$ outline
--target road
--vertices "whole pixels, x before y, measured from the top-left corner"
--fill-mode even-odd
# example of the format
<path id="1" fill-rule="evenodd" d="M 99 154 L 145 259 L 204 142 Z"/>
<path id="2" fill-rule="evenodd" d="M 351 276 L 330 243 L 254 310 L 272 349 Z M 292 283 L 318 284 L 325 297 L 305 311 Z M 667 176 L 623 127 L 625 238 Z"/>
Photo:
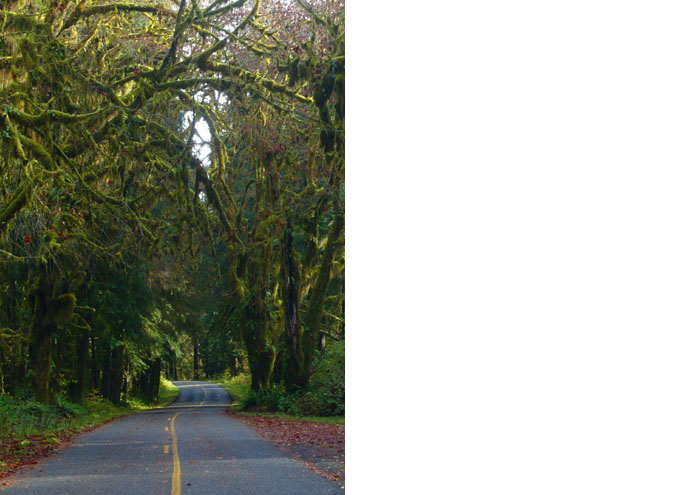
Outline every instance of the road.
<path id="1" fill-rule="evenodd" d="M 344 490 L 334 483 L 317 475 L 280 451 L 240 421 L 223 413 L 230 401 L 227 392 L 219 386 L 203 382 L 174 382 L 181 390 L 176 401 L 166 408 L 149 411 L 119 419 L 103 427 L 75 438 L 72 443 L 55 451 L 49 458 L 4 480 L 10 482 L 10 486 L 0 486 L 0 493 L 30 495 L 193 495 L 321 495 L 343 494 Z"/>

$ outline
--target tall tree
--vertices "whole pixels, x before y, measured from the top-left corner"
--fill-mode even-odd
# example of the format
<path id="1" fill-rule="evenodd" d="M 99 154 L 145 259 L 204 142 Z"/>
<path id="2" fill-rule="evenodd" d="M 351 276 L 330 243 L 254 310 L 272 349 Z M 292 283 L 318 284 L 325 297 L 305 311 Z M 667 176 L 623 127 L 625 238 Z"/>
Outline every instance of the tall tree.
<path id="1" fill-rule="evenodd" d="M 341 268 L 344 207 L 344 26 L 342 2 L 180 1 L 174 7 L 159 1 L 114 2 L 37 0 L 3 2 L 0 11 L 0 262 L 5 269 L 0 273 L 2 380 L 10 390 L 24 378 L 12 369 L 29 370 L 36 398 L 49 403 L 60 389 L 69 388 L 76 401 L 83 397 L 89 382 L 117 403 L 131 384 L 152 396 L 162 367 L 174 370 L 185 357 L 181 343 L 192 343 L 192 368 L 198 370 L 198 346 L 219 334 L 235 367 L 243 341 L 256 390 L 267 388 L 279 359 L 288 388 L 306 387 L 319 334 L 325 326 L 324 309 L 331 296 L 340 299 Z M 172 281 L 190 277 L 206 258 L 217 295 L 197 281 L 176 292 Z"/>

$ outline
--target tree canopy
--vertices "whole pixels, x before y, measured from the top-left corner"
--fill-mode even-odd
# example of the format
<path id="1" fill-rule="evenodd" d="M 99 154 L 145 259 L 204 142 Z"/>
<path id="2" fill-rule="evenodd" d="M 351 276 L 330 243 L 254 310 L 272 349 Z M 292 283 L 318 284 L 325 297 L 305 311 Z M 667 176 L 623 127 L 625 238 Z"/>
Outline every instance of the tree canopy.
<path id="1" fill-rule="evenodd" d="M 253 389 L 261 392 L 280 382 L 290 391 L 307 389 L 323 339 L 344 339 L 344 196 L 345 38 L 343 1 L 296 0 L 132 1 L 125 2 L 34 0 L 0 2 L 0 391 L 13 394 L 29 388 L 37 400 L 50 403 L 61 392 L 80 402 L 92 387 L 116 403 L 132 392 L 151 396 L 157 392 L 160 374 L 196 376 L 238 370 L 245 362 L 251 372 Z"/>

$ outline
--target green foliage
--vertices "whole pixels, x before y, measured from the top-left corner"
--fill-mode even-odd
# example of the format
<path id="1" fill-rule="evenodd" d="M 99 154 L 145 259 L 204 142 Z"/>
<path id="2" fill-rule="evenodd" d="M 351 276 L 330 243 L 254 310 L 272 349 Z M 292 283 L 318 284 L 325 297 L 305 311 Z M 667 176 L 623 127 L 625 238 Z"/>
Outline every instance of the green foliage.
<path id="1" fill-rule="evenodd" d="M 313 375 L 309 390 L 294 393 L 284 397 L 279 401 L 278 410 L 284 412 L 295 415 L 320 416 L 332 416 L 343 415 L 345 411 L 345 357 L 344 340 L 330 344 L 317 364 L 316 370 Z"/>
<path id="2" fill-rule="evenodd" d="M 318 390 L 324 390 L 334 396 L 344 400 L 345 388 L 345 341 L 336 341 L 328 344 L 323 354 L 318 360 L 314 374 L 312 376 L 312 386 Z"/>
<path id="3" fill-rule="evenodd" d="M 285 397 L 278 403 L 278 410 L 291 415 L 310 416 L 331 416 L 344 414 L 344 402 L 338 397 L 324 390 L 319 391 L 313 390 L 309 390 L 305 392 L 296 392 Z"/>
<path id="4" fill-rule="evenodd" d="M 264 390 L 256 391 L 250 389 L 240 398 L 241 409 L 246 410 L 253 409 L 263 411 L 275 411 L 279 410 L 279 405 L 285 396 L 285 391 L 283 386 L 279 385 L 273 385 L 269 388 Z"/>
<path id="5" fill-rule="evenodd" d="M 311 362 L 321 333 L 343 339 L 344 251 L 342 220 L 344 213 L 344 1 L 309 4 L 282 1 L 221 3 L 219 8 L 201 11 L 196 2 L 186 5 L 178 18 L 160 2 L 145 0 L 132 4 L 69 2 L 65 13 L 46 0 L 0 3 L 0 189 L 0 392 L 53 404 L 61 416 L 77 419 L 87 415 L 60 395 L 81 403 L 87 390 L 95 388 L 114 405 L 138 397 L 162 397 L 160 376 L 188 378 L 242 370 L 248 364 L 253 392 L 238 395 L 247 407 L 337 413 L 344 393 L 337 374 Z M 206 143 L 196 130 L 204 120 L 212 137 Z M 232 36 L 228 30 L 231 14 L 241 16 Z M 303 388 L 303 394 L 284 395 L 283 379 L 292 390 Z M 103 407 L 92 396 L 84 407 Z M 283 244 L 283 232 L 297 241 Z M 47 409 L 36 417 L 51 417 Z"/>
<path id="6" fill-rule="evenodd" d="M 229 394 L 233 402 L 237 401 L 246 396 L 251 389 L 251 378 L 249 374 L 246 373 L 231 377 L 227 374 L 213 378 L 214 381 L 225 389 Z"/>
<path id="7" fill-rule="evenodd" d="M 219 377 L 215 381 L 228 391 L 237 408 L 244 410 L 250 409 L 268 411 L 276 411 L 279 403 L 284 395 L 284 388 L 279 385 L 273 385 L 268 389 L 261 391 L 254 391 L 252 388 L 252 382 L 250 374 L 244 373 L 231 378 L 228 375 Z"/>
<path id="8" fill-rule="evenodd" d="M 0 446 L 8 440 L 22 440 L 35 435 L 48 436 L 74 429 L 89 426 L 128 412 L 128 409 L 118 408 L 94 393 L 89 397 L 84 406 L 71 403 L 60 396 L 56 405 L 48 405 L 29 400 L 19 400 L 7 395 L 0 395 Z"/>
<path id="9" fill-rule="evenodd" d="M 180 392 L 179 388 L 168 380 L 163 377 L 160 382 L 159 392 L 157 398 L 157 405 L 161 407 L 171 404 L 178 396 Z"/>
<path id="10" fill-rule="evenodd" d="M 69 402 L 59 395 L 57 398 L 57 406 L 61 412 L 64 417 L 70 418 L 86 414 L 87 410 L 85 406 Z"/>
<path id="11" fill-rule="evenodd" d="M 57 407 L 38 403 L 31 401 L 19 401 L 8 395 L 0 395 L 0 438 L 8 438 L 14 435 L 21 438 L 40 432 L 64 418 Z"/>
<path id="12" fill-rule="evenodd" d="M 282 385 L 276 384 L 263 391 L 254 391 L 251 387 L 251 380 L 248 374 L 239 375 L 233 378 L 225 377 L 218 378 L 216 382 L 225 388 L 236 403 L 235 407 L 242 411 L 251 411 L 280 412 L 295 416 L 337 416 L 344 415 L 345 407 L 345 354 L 344 341 L 331 343 L 323 354 L 317 359 L 316 370 L 312 376 L 312 381 L 309 389 L 288 394 Z"/>

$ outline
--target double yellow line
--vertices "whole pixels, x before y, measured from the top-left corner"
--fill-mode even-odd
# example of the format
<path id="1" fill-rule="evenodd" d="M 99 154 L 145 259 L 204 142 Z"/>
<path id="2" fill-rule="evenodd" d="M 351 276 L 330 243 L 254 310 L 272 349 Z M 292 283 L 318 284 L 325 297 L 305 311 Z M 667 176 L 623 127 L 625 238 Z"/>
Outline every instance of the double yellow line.
<path id="1" fill-rule="evenodd" d="M 177 412 L 171 419 L 169 429 L 171 433 L 172 437 L 173 472 L 172 473 L 172 495 L 181 495 L 181 478 L 180 461 L 178 453 L 177 439 L 175 431 L 175 420 L 182 413 L 190 411 L 190 410 Z M 202 388 L 203 392 L 203 399 L 200 403 L 196 405 L 196 408 L 200 407 L 205 403 L 206 395 L 206 388 L 196 385 Z"/>

